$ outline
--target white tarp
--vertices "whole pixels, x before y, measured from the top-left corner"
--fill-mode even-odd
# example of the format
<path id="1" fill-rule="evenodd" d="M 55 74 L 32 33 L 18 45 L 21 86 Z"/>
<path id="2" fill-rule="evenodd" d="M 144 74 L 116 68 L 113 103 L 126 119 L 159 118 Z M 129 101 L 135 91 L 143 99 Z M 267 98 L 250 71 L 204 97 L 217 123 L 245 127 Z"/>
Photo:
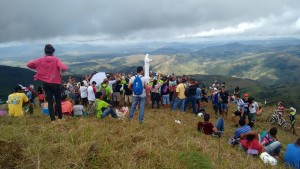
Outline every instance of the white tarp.
<path id="1" fill-rule="evenodd" d="M 101 85 L 101 84 L 106 77 L 107 79 L 105 72 L 100 72 L 96 74 L 91 78 L 90 83 L 91 85 L 94 80 L 97 84 L 95 85 L 97 86 Z"/>

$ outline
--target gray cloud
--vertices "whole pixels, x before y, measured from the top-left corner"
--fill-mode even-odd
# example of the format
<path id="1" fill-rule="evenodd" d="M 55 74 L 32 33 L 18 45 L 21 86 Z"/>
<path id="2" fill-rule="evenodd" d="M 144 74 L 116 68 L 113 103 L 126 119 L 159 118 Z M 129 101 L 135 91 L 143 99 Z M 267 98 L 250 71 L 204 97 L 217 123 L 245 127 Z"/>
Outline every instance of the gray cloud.
<path id="1" fill-rule="evenodd" d="M 1 0 L 0 13 L 0 43 L 13 41 L 36 40 L 54 38 L 67 39 L 71 37 L 92 38 L 98 38 L 108 40 L 119 40 L 172 39 L 180 37 L 225 36 L 232 36 L 236 35 L 253 36 L 269 35 L 280 36 L 291 36 L 300 34 L 300 4 L 299 0 L 267 0 L 263 1 L 257 0 L 234 0 L 230 1 L 218 0 L 162 0 L 100 0 L 53 0 L 49 1 L 39 0 Z"/>

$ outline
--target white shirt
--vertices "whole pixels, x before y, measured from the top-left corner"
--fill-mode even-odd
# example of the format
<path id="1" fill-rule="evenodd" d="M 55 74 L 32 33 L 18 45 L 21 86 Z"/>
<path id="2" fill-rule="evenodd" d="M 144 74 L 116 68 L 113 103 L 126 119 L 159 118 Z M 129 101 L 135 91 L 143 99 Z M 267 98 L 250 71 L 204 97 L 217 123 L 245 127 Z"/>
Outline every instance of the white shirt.
<path id="1" fill-rule="evenodd" d="M 112 85 L 117 82 L 115 81 L 117 80 L 110 80 L 108 85 L 109 85 L 111 89 L 113 89 Z M 113 90 L 111 90 L 111 93 L 113 93 Z"/>
<path id="2" fill-rule="evenodd" d="M 249 104 L 249 109 L 250 113 L 254 113 L 253 114 L 257 112 L 259 107 L 257 103 L 258 102 L 253 102 L 250 106 Z"/>
<path id="3" fill-rule="evenodd" d="M 135 95 L 133 92 L 133 96 L 135 96 L 146 97 L 145 86 L 146 82 L 146 78 L 140 75 L 139 76 L 141 79 L 143 86 L 143 93 L 140 95 Z M 130 82 L 132 85 L 136 77 L 134 76 L 133 75 L 130 79 Z"/>
<path id="4" fill-rule="evenodd" d="M 84 86 L 88 87 L 89 86 L 87 81 L 85 80 L 83 80 Z"/>
<path id="5" fill-rule="evenodd" d="M 93 90 L 93 88 L 94 87 L 90 86 L 87 88 L 88 96 L 88 100 L 90 101 L 94 101 L 95 99 L 95 94 Z"/>
<path id="6" fill-rule="evenodd" d="M 88 97 L 88 93 L 87 88 L 86 86 L 80 86 L 80 90 L 79 88 L 80 92 L 81 98 L 87 98 Z"/>
<path id="7" fill-rule="evenodd" d="M 245 105 L 242 99 L 240 99 L 236 101 L 238 110 L 239 110 L 241 113 L 242 109 L 244 109 Z"/>

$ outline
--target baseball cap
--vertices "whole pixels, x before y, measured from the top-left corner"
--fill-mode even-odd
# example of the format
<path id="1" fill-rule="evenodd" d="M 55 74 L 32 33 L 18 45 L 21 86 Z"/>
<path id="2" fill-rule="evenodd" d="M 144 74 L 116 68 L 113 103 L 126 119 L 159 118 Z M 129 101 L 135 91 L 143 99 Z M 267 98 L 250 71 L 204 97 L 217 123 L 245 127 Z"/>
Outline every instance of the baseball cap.
<path id="1" fill-rule="evenodd" d="M 244 93 L 244 97 L 248 97 L 249 96 L 248 93 Z"/>

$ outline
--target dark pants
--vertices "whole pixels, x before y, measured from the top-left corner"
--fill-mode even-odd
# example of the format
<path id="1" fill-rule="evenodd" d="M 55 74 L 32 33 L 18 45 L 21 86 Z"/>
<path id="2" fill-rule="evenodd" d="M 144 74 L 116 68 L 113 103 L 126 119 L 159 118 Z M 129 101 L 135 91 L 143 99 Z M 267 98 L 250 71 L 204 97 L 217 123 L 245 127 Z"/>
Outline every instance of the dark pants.
<path id="1" fill-rule="evenodd" d="M 191 102 L 193 111 L 193 113 L 197 114 L 196 113 L 196 98 L 194 96 L 190 96 L 186 99 L 185 104 L 184 111 L 186 111 L 186 109 L 189 103 Z"/>
<path id="2" fill-rule="evenodd" d="M 151 94 L 152 108 L 154 108 L 154 105 L 156 101 L 157 107 L 159 109 L 160 96 L 159 93 L 152 92 Z"/>
<path id="3" fill-rule="evenodd" d="M 88 104 L 88 99 L 86 98 L 82 98 L 82 105 L 86 107 Z"/>
<path id="4" fill-rule="evenodd" d="M 54 109 L 53 106 L 54 102 L 53 97 L 54 96 L 56 104 L 55 105 L 55 109 L 58 115 L 58 118 L 61 119 L 62 119 L 61 99 L 61 95 L 60 84 L 58 84 L 48 83 L 44 82 L 43 87 L 44 90 L 46 95 L 46 98 L 48 102 L 48 108 L 51 120 L 52 121 L 56 120 L 55 119 Z"/>

